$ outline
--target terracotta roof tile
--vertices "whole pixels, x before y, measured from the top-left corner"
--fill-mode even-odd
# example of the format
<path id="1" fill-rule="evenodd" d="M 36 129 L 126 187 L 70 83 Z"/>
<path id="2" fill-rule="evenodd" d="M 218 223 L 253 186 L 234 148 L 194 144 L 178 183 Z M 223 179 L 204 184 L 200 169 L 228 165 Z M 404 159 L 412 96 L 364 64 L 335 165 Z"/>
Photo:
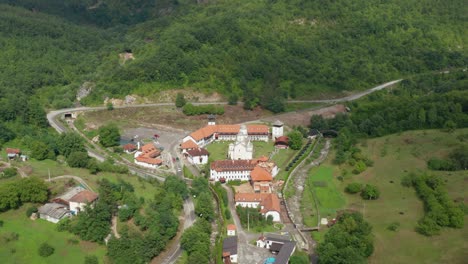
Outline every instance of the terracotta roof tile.
<path id="1" fill-rule="evenodd" d="M 132 151 L 137 149 L 137 146 L 133 144 L 129 143 L 125 145 L 124 144 L 123 149 L 128 151 Z"/>
<path id="2" fill-rule="evenodd" d="M 70 202 L 85 203 L 89 203 L 94 201 L 98 198 L 98 194 L 95 193 L 88 190 L 84 190 L 75 195 L 69 200 Z"/>
<path id="3" fill-rule="evenodd" d="M 181 145 L 181 149 L 190 149 L 197 148 L 198 146 L 195 142 L 191 140 L 188 140 L 184 142 Z"/>
<path id="4" fill-rule="evenodd" d="M 20 149 L 10 148 L 6 148 L 6 153 L 9 154 L 20 154 L 21 150 L 20 152 Z"/>
<path id="5" fill-rule="evenodd" d="M 192 149 L 186 152 L 188 153 L 188 154 L 193 157 L 198 156 L 209 155 L 209 153 L 206 149 L 202 148 L 194 148 L 196 149 Z"/>
<path id="6" fill-rule="evenodd" d="M 239 133 L 240 125 L 208 125 L 195 131 L 190 134 L 191 137 L 197 141 L 202 139 L 211 137 L 215 133 L 226 134 L 230 134 L 234 135 Z M 269 130 L 268 126 L 264 125 L 247 125 L 247 130 L 248 134 L 253 134 L 257 135 L 262 134 L 268 134 Z"/>
<path id="7" fill-rule="evenodd" d="M 235 195 L 235 201 L 238 202 L 259 202 L 259 205 L 263 207 L 262 211 L 260 212 L 265 213 L 269 211 L 275 211 L 280 212 L 280 202 L 278 197 L 276 194 L 268 193 L 238 193 L 236 194 Z"/>
<path id="8" fill-rule="evenodd" d="M 231 224 L 227 225 L 227 230 L 236 230 L 236 226 L 234 224 Z"/>
<path id="9" fill-rule="evenodd" d="M 219 161 L 214 161 L 212 162 L 210 167 L 214 170 L 219 172 L 222 171 L 238 171 L 253 170 L 257 163 L 257 160 L 217 160 Z"/>
<path id="10" fill-rule="evenodd" d="M 272 177 L 271 173 L 270 173 L 264 169 L 258 166 L 256 166 L 252 171 L 250 175 L 253 182 L 264 181 L 272 181 L 273 177 Z"/>

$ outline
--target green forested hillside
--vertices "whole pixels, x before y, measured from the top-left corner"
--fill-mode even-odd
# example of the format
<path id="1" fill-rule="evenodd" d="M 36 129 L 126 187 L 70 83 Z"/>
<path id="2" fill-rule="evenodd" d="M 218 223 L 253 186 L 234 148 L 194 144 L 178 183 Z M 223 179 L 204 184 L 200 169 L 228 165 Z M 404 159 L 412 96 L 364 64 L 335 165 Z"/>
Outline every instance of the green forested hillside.
<path id="1" fill-rule="evenodd" d="M 132 50 L 137 59 L 121 67 L 108 67 L 112 62 L 104 62 L 106 73 L 101 81 L 123 88 L 119 91 L 124 94 L 135 88 L 141 94 L 148 94 L 157 87 L 191 86 L 207 90 L 217 90 L 226 94 L 235 93 L 249 97 L 258 97 L 264 106 L 271 100 L 315 94 L 322 92 L 362 89 L 371 85 L 416 73 L 464 66 L 468 62 L 464 45 L 466 41 L 463 1 L 440 2 L 431 0 L 355 1 L 252 1 L 231 0 L 226 1 L 214 1 L 204 5 L 182 4 L 173 15 L 158 17 L 133 27 L 127 35 L 127 47 Z M 101 86 L 102 91 L 110 87 Z"/>
<path id="2" fill-rule="evenodd" d="M 200 89 L 244 96 L 248 107 L 258 103 L 267 107 L 288 98 L 311 96 L 324 93 L 363 89 L 375 84 L 417 73 L 466 66 L 468 59 L 464 45 L 466 41 L 466 9 L 462 0 L 443 2 L 432 0 L 402 0 L 382 1 L 378 0 L 336 1 L 302 0 L 250 1 L 236 0 L 196 1 L 182 0 L 176 1 L 68 0 L 64 1 L 0 0 L 26 9 L 15 9 L 2 6 L 2 27 L 0 40 L 9 48 L 0 52 L 20 62 L 3 66 L 8 74 L 1 79 L 10 86 L 15 86 L 18 81 L 31 88 L 57 86 L 47 90 L 74 93 L 76 89 L 62 88 L 67 84 L 85 79 L 97 83 L 96 90 L 84 103 L 101 103 L 104 96 L 121 96 L 134 92 L 145 96 L 163 88 L 194 87 Z M 123 64 L 119 62 L 118 53 L 131 49 L 136 59 Z M 47 73 L 47 77 L 37 76 L 36 72 Z M 24 55 L 28 60 L 19 57 L 17 53 Z M 40 70 L 35 68 L 40 61 Z M 90 24 L 103 29 L 92 28 Z"/>

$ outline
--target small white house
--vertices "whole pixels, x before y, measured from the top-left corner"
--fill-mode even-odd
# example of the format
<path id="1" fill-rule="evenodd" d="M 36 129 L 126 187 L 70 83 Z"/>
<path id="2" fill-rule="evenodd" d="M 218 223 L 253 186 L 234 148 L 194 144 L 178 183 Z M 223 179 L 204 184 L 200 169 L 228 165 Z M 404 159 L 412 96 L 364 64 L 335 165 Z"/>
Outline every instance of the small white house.
<path id="1" fill-rule="evenodd" d="M 227 236 L 236 236 L 236 226 L 233 224 L 229 224 L 227 227 Z"/>
<path id="2" fill-rule="evenodd" d="M 206 149 L 202 148 L 195 148 L 187 151 L 185 155 L 186 155 L 188 161 L 192 164 L 200 165 L 203 164 L 207 164 L 208 162 L 209 153 Z"/>
<path id="3" fill-rule="evenodd" d="M 80 212 L 85 210 L 85 205 L 93 206 L 99 195 L 95 193 L 88 190 L 84 190 L 79 193 L 75 195 L 71 198 L 69 200 L 69 205 L 70 211 L 71 211 L 76 214 Z"/>

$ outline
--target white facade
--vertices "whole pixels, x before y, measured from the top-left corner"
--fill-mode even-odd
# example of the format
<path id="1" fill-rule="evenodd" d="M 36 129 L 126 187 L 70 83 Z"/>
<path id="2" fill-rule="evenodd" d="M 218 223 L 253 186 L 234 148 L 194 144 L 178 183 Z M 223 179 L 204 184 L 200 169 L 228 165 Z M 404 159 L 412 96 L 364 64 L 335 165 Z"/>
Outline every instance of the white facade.
<path id="1" fill-rule="evenodd" d="M 86 203 L 82 203 L 74 202 L 70 201 L 69 203 L 69 207 L 70 211 L 71 211 L 76 214 L 77 213 L 85 210 Z"/>
<path id="2" fill-rule="evenodd" d="M 272 129 L 272 138 L 275 139 L 278 137 L 283 136 L 284 134 L 283 127 L 283 123 L 280 121 L 278 120 L 273 124 Z"/>
<path id="3" fill-rule="evenodd" d="M 211 169 L 210 174 L 210 180 L 219 181 L 221 177 L 222 179 L 223 177 L 226 181 L 226 182 L 234 180 L 247 181 L 251 180 L 250 179 L 250 174 L 251 170 L 237 171 L 218 171 Z"/>
<path id="4" fill-rule="evenodd" d="M 229 149 L 228 154 L 230 159 L 235 160 L 251 160 L 253 156 L 253 145 L 251 142 L 247 133 L 247 127 L 244 125 L 242 125 L 236 139 L 236 142 L 234 143 L 229 144 Z"/>
<path id="5" fill-rule="evenodd" d="M 236 234 L 236 230 L 227 230 L 227 236 L 235 236 Z"/>
<path id="6" fill-rule="evenodd" d="M 199 164 L 207 164 L 208 162 L 208 155 L 195 156 L 193 157 L 189 155 L 188 154 L 187 159 L 191 164 L 201 165 Z"/>
<path id="7" fill-rule="evenodd" d="M 273 222 L 281 222 L 281 220 L 280 213 L 276 211 L 269 211 L 264 214 L 264 215 L 266 218 L 271 215 L 273 220 Z"/>
<path id="8" fill-rule="evenodd" d="M 230 258 L 231 262 L 236 263 L 238 262 L 238 258 L 237 254 L 233 255 L 230 255 Z"/>
<path id="9" fill-rule="evenodd" d="M 155 164 L 151 164 L 144 162 L 140 162 L 136 160 L 135 159 L 135 164 L 136 164 L 143 167 L 152 169 L 156 169 L 159 168 L 160 165 Z"/>
<path id="10" fill-rule="evenodd" d="M 261 201 L 256 201 L 242 202 L 236 201 L 235 205 L 237 208 L 237 206 L 253 208 L 257 208 L 259 206 L 260 202 Z"/>

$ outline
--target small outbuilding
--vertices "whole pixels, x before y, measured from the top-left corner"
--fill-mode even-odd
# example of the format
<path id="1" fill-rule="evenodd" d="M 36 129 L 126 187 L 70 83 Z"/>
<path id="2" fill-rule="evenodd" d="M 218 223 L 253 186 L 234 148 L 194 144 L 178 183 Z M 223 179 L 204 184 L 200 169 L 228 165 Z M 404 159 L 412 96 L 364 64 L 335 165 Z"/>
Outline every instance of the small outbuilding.
<path id="1" fill-rule="evenodd" d="M 53 223 L 57 223 L 62 219 L 71 216 L 70 212 L 65 205 L 57 203 L 48 203 L 38 208 L 38 213 L 40 218 L 48 221 Z"/>
<path id="2" fill-rule="evenodd" d="M 227 227 L 227 236 L 236 236 L 236 226 L 233 224 L 229 224 Z"/>

